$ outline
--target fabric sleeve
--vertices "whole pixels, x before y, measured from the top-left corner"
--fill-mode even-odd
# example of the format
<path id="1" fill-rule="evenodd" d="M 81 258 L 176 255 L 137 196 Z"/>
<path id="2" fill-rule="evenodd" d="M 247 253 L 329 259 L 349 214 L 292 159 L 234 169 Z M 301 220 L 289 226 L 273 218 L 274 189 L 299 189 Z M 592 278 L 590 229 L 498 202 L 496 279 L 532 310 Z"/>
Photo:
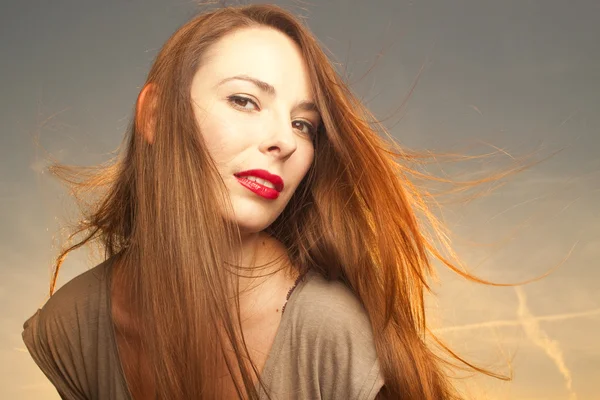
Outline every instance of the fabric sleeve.
<path id="1" fill-rule="evenodd" d="M 367 375 L 361 388 L 357 398 L 360 400 L 372 400 L 377 399 L 377 396 L 384 385 L 384 381 L 380 369 L 378 359 L 373 364 L 371 369 Z"/>
<path id="2" fill-rule="evenodd" d="M 375 348 L 371 326 L 365 311 L 354 299 L 347 298 L 336 304 L 334 299 L 330 299 L 330 304 L 323 309 L 326 320 L 322 324 L 315 344 L 320 348 L 318 358 L 318 368 L 320 372 L 322 399 L 334 399 L 373 400 L 384 384 L 379 362 Z"/>
<path id="3" fill-rule="evenodd" d="M 91 399 L 87 392 L 85 377 L 85 367 L 82 357 L 81 341 L 78 337 L 77 321 L 72 320 L 56 309 L 57 304 L 51 298 L 46 305 L 27 320 L 23 326 L 22 338 L 34 361 L 55 387 L 62 399 L 75 400 Z"/>

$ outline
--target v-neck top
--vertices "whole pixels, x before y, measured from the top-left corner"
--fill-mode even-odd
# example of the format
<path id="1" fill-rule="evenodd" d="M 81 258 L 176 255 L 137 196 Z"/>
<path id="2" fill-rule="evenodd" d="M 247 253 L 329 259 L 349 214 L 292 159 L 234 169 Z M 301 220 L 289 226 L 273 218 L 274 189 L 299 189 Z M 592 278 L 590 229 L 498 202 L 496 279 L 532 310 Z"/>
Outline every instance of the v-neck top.
<path id="1" fill-rule="evenodd" d="M 346 285 L 339 281 L 329 281 L 317 272 L 309 271 L 291 293 L 260 377 L 272 399 L 323 400 L 373 399 L 384 384 L 376 352 L 369 317 L 359 300 Z M 62 399 L 132 400 L 120 360 L 111 313 L 110 278 L 112 259 L 109 259 L 72 279 L 55 292 L 43 307 L 25 321 L 22 334 L 23 340 L 35 362 L 54 386 Z M 263 387 L 258 387 L 259 400 L 268 399 Z"/>

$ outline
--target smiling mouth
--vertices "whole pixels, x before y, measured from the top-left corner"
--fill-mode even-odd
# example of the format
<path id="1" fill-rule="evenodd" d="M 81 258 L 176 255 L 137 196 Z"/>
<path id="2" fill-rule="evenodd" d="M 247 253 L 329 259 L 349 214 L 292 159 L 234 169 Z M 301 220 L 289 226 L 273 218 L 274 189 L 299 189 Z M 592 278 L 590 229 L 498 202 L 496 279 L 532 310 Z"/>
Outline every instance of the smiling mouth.
<path id="1" fill-rule="evenodd" d="M 279 191 L 272 187 L 267 186 L 249 178 L 252 177 L 240 176 L 235 176 L 240 184 L 256 194 L 266 199 L 273 200 L 277 199 L 279 196 Z M 272 186 L 269 182 L 266 183 Z"/>
<path id="2" fill-rule="evenodd" d="M 242 171 L 234 174 L 237 178 L 246 177 L 255 180 L 258 178 L 258 184 L 265 186 L 265 181 L 271 184 L 273 187 L 266 185 L 280 193 L 283 190 L 284 186 L 283 180 L 279 175 L 273 174 L 266 170 L 262 169 L 252 169 L 250 170 Z"/>

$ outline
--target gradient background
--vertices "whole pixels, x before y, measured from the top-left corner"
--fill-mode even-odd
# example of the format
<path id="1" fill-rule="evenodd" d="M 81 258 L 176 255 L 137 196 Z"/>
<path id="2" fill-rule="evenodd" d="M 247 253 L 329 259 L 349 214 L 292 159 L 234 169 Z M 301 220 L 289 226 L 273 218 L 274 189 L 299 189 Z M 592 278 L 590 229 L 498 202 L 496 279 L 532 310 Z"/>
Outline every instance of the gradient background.
<path id="1" fill-rule="evenodd" d="M 419 1 L 314 0 L 310 2 L 276 2 L 308 17 L 309 26 L 338 62 L 356 91 L 380 118 L 388 116 L 403 102 L 421 68 L 425 68 L 407 106 L 386 122 L 394 136 L 408 147 L 440 151 L 464 149 L 478 143 L 489 143 L 515 156 L 535 152 L 541 157 L 563 148 L 563 152 L 519 175 L 488 196 L 465 205 L 450 205 L 443 216 L 457 235 L 456 248 L 473 273 L 497 282 L 515 282 L 532 279 L 566 259 L 559 269 L 545 279 L 517 288 L 497 288 L 470 283 L 440 268 L 441 286 L 434 286 L 439 298 L 429 306 L 441 336 L 471 361 L 501 373 L 514 373 L 514 381 L 506 383 L 482 376 L 469 381 L 466 389 L 476 399 L 600 399 L 600 217 L 599 213 L 600 183 L 600 1 L 425 0 Z M 0 399 L 59 399 L 55 391 L 27 353 L 21 339 L 21 324 L 46 300 L 51 264 L 56 253 L 61 221 L 73 212 L 72 204 L 64 190 L 44 172 L 46 149 L 63 163 L 92 164 L 104 161 L 120 142 L 153 57 L 171 33 L 198 10 L 195 2 L 178 0 L 31 1 L 3 0 L 0 18 L 0 119 L 1 123 L 0 216 Z M 98 257 L 79 251 L 66 260 L 58 285 L 96 264 Z M 462 177 L 511 163 L 509 155 L 499 155 L 486 162 L 447 167 Z M 486 152 L 494 149 L 479 144 L 472 152 Z M 376 61 L 375 70 L 362 77 Z M 475 240 L 493 245 L 473 245 Z"/>

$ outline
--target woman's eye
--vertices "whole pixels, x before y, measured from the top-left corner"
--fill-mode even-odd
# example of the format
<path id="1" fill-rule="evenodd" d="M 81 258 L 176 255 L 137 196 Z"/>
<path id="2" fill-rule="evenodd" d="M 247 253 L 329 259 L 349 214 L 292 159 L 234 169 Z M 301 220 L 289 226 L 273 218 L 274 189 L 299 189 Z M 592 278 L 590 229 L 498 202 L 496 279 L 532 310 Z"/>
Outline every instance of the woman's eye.
<path id="1" fill-rule="evenodd" d="M 241 109 L 245 111 L 251 111 L 254 109 L 258 109 L 258 104 L 257 106 L 256 102 L 249 98 L 235 95 L 228 97 L 229 102 L 233 104 L 236 108 Z M 250 103 L 251 107 L 247 107 Z"/>
<path id="2" fill-rule="evenodd" d="M 292 125 L 299 124 L 293 127 L 299 129 L 304 133 L 306 133 L 310 135 L 315 135 L 316 131 L 316 128 L 310 123 L 306 121 L 299 120 L 293 121 Z"/>

